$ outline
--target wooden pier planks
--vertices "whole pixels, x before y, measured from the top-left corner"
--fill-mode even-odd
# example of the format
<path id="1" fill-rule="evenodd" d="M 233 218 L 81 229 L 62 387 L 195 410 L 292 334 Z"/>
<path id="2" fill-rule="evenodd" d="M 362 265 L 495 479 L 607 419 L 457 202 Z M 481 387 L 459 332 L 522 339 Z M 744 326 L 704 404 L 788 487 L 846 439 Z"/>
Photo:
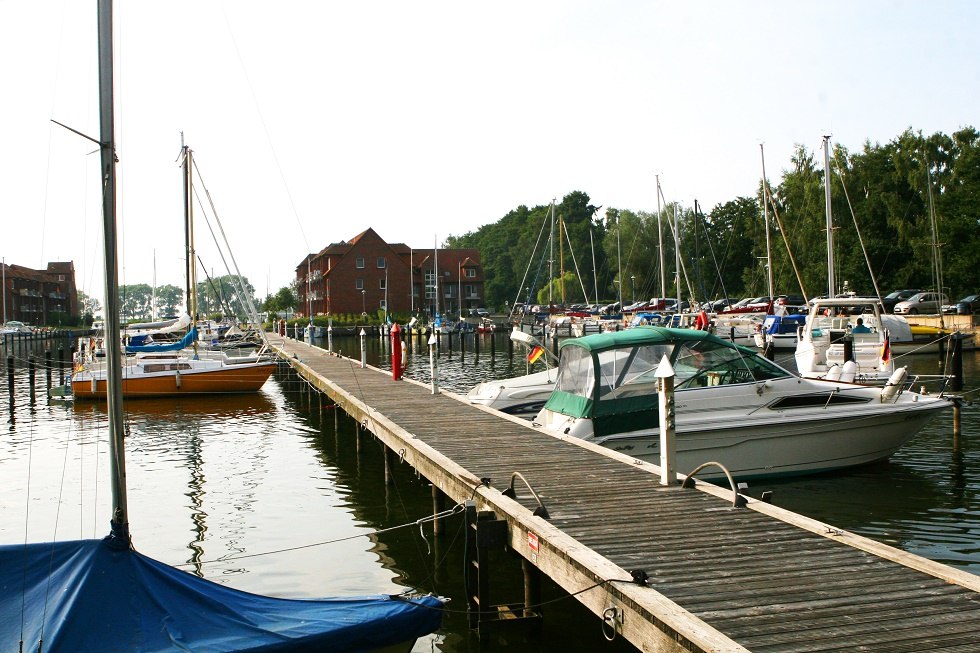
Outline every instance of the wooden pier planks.
<path id="1" fill-rule="evenodd" d="M 614 581 L 575 597 L 598 614 L 611 605 L 625 613 L 620 632 L 642 650 L 743 651 L 971 651 L 980 647 L 980 578 L 750 499 L 748 509 L 731 508 L 731 492 L 702 483 L 694 490 L 660 486 L 656 467 L 587 443 L 568 441 L 536 431 L 527 422 L 474 406 L 449 393 L 431 394 L 427 386 L 408 381 L 394 382 L 389 375 L 300 342 L 273 338 L 293 367 L 457 502 L 475 496 L 481 508 L 492 510 L 511 524 L 511 548 L 530 559 L 525 535 L 530 531 L 540 538 L 534 563 L 571 593 L 604 580 L 629 580 L 628 570 L 643 569 L 650 577 L 650 587 Z M 537 504 L 521 481 L 516 481 L 517 503 L 500 494 L 516 471 L 526 478 L 551 514 L 547 522 L 528 514 Z M 475 489 L 482 478 L 492 479 L 492 487 Z"/>

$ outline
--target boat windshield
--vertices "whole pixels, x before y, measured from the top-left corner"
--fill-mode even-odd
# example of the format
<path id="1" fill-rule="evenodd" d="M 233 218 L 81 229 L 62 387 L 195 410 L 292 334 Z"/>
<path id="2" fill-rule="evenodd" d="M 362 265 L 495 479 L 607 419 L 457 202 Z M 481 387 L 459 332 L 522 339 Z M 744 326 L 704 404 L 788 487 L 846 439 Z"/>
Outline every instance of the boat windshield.
<path id="1" fill-rule="evenodd" d="M 675 389 L 680 389 L 754 382 L 791 376 L 788 372 L 758 354 L 746 352 L 722 343 L 706 341 L 681 344 L 674 364 L 675 378 Z"/>
<path id="2" fill-rule="evenodd" d="M 657 392 L 657 370 L 665 355 L 673 366 L 675 374 L 675 388 L 680 389 L 750 382 L 789 376 L 788 372 L 760 356 L 718 341 L 704 340 L 678 343 L 662 343 L 610 349 L 594 353 L 598 368 L 594 371 L 592 353 L 583 348 L 567 348 L 562 351 L 560 371 L 556 386 L 557 390 L 584 398 L 595 397 L 603 401 L 646 395 Z"/>

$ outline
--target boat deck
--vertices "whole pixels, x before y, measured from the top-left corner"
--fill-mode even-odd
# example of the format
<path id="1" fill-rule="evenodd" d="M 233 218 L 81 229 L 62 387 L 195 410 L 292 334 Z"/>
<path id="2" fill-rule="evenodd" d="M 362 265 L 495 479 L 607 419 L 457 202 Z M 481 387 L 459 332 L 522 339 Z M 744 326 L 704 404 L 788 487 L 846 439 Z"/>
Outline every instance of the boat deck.
<path id="1" fill-rule="evenodd" d="M 465 398 L 410 381 L 393 381 L 390 374 L 307 344 L 273 335 L 269 339 L 297 372 L 359 422 L 454 501 L 476 500 L 479 510 L 489 510 L 507 522 L 510 546 L 570 593 L 597 615 L 614 615 L 619 634 L 644 651 L 750 651 L 754 652 L 823 651 L 977 651 L 980 640 L 980 577 L 899 550 L 750 498 L 746 508 L 733 508 L 733 492 L 701 482 L 693 489 L 661 486 L 658 468 L 597 446 L 542 433 L 524 421 L 466 403 Z M 531 515 L 538 504 L 522 482 L 516 483 L 517 501 L 502 495 L 516 471 L 526 479 L 550 514 L 548 519 Z M 629 581 L 633 570 L 642 570 L 650 577 L 647 587 Z"/>

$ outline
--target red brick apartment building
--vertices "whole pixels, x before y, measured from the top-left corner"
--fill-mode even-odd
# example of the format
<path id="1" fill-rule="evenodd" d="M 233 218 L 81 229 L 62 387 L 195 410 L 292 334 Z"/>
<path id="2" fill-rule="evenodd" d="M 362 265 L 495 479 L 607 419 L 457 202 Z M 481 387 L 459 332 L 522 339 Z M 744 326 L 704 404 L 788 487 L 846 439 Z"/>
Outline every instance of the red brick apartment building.
<path id="1" fill-rule="evenodd" d="M 60 320 L 77 321 L 79 310 L 73 262 L 49 262 L 46 270 L 36 270 L 13 264 L 2 264 L 0 275 L 3 285 L 2 301 L 3 305 L 0 314 L 0 322 L 7 320 L 16 320 L 32 326 L 57 326 Z"/>
<path id="2" fill-rule="evenodd" d="M 299 302 L 297 315 L 323 315 L 366 312 L 373 314 L 382 309 L 397 313 L 455 313 L 485 306 L 483 273 L 478 249 L 413 249 L 402 243 L 387 243 L 370 228 L 349 240 L 331 244 L 319 252 L 305 257 L 295 270 Z"/>

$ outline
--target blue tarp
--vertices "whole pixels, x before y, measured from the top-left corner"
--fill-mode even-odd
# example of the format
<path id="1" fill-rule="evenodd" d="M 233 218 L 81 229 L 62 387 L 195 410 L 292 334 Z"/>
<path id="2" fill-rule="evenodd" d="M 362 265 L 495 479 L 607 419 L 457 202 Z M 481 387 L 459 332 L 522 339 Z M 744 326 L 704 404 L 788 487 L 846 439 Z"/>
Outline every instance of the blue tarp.
<path id="1" fill-rule="evenodd" d="M 442 615 L 442 602 L 430 596 L 411 600 L 390 596 L 305 600 L 271 598 L 228 588 L 153 560 L 133 550 L 112 545 L 106 540 L 82 540 L 78 541 L 0 546 L 0 647 L 13 652 L 24 634 L 24 651 L 42 650 L 46 653 L 186 651 L 322 652 L 363 651 L 416 638 L 439 629 Z"/>
<path id="2" fill-rule="evenodd" d="M 142 344 L 132 344 L 134 341 L 139 343 L 144 341 L 141 339 L 137 341 L 135 337 L 129 344 L 126 345 L 126 353 L 160 352 L 177 351 L 192 346 L 197 338 L 197 332 L 196 328 L 191 328 L 185 336 L 179 341 L 175 342 Z"/>

